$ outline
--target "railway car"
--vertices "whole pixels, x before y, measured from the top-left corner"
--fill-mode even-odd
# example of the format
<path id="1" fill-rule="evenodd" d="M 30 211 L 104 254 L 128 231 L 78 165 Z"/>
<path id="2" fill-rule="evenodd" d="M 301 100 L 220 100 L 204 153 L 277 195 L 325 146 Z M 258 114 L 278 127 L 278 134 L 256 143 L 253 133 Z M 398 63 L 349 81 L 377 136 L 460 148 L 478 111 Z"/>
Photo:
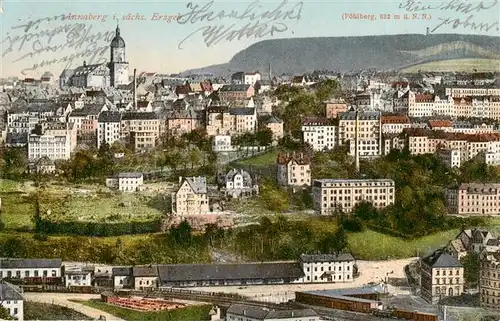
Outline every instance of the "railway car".
<path id="1" fill-rule="evenodd" d="M 370 300 L 359 298 L 350 297 L 344 296 L 334 296 L 318 295 L 310 293 L 300 292 L 296 292 L 296 302 L 305 304 L 325 307 L 335 309 L 355 312 L 368 313 L 375 309 L 378 309 L 383 304 L 379 301 Z"/>
<path id="2" fill-rule="evenodd" d="M 397 309 L 393 309 L 392 316 L 396 318 L 404 319 L 414 321 L 438 321 L 438 316 L 434 314 L 430 314 L 421 312 L 409 311 Z"/>
<path id="3" fill-rule="evenodd" d="M 71 292 L 79 293 L 83 293 L 87 294 L 92 293 L 92 286 L 69 286 L 70 293 Z"/>

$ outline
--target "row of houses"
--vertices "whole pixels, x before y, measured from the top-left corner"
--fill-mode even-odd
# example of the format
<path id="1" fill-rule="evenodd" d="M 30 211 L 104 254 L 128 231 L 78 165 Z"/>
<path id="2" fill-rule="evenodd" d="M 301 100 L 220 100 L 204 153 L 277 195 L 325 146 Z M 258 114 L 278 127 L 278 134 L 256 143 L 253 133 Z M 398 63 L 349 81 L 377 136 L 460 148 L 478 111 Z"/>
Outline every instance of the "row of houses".
<path id="1" fill-rule="evenodd" d="M 91 265 L 68 263 L 63 265 L 60 259 L 20 259 L 6 258 L 0 259 L 0 277 L 6 280 L 23 280 L 33 282 L 54 279 L 62 279 L 60 283 L 66 286 L 92 286 L 111 287 L 117 289 L 140 289 L 170 287 L 190 287 L 228 285 L 261 284 L 306 283 L 347 283 L 352 282 L 357 274 L 357 267 L 354 257 L 348 253 L 336 253 L 334 254 L 304 254 L 296 261 L 231 264 L 175 264 L 119 267 L 100 265 Z"/>

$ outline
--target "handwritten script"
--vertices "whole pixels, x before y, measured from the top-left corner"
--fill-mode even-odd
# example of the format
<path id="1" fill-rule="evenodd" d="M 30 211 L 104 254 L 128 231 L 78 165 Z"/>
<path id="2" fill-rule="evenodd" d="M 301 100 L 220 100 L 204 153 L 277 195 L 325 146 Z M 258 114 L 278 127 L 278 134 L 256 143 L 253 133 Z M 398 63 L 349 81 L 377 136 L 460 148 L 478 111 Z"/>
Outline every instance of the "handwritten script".
<path id="1" fill-rule="evenodd" d="M 86 59 L 89 64 L 94 64 L 103 63 L 107 60 L 102 56 L 109 51 L 109 42 L 114 38 L 114 32 L 111 31 L 102 33 L 92 31 L 92 25 L 79 22 L 77 23 L 69 21 L 65 15 L 56 16 L 26 21 L 19 25 L 13 26 L 3 39 L 1 43 L 3 49 L 2 57 L 13 56 L 12 63 L 30 60 L 31 66 L 22 70 L 24 76 L 28 71 L 32 71 L 58 64 L 65 64 L 64 69 L 68 69 L 74 64 L 75 59 L 82 60 Z M 63 53 L 67 48 L 73 53 L 66 55 Z M 42 59 L 41 57 L 48 54 L 50 59 Z M 32 64 L 32 60 L 37 61 Z"/>
<path id="2" fill-rule="evenodd" d="M 301 19 L 303 2 L 299 2 L 292 5 L 285 0 L 272 10 L 265 10 L 258 0 L 248 5 L 244 11 L 228 10 L 223 10 L 217 11 L 211 9 L 214 3 L 214 0 L 202 6 L 189 3 L 186 6 L 190 11 L 179 16 L 177 22 L 183 25 L 192 24 L 194 25 L 202 23 L 206 24 L 193 32 L 181 41 L 178 45 L 178 49 L 183 49 L 182 45 L 193 36 L 201 34 L 207 47 L 215 45 L 224 40 L 227 41 L 240 40 L 244 37 L 257 39 L 267 36 L 273 36 L 278 33 L 282 33 L 288 30 L 288 26 L 285 22 L 297 21 Z M 231 21 L 224 25 L 222 21 Z"/>
<path id="3" fill-rule="evenodd" d="M 460 28 L 476 31 L 483 31 L 487 32 L 491 30 L 499 31 L 500 29 L 498 18 L 499 7 L 498 4 L 498 0 L 494 0 L 487 2 L 482 1 L 456 0 L 444 1 L 438 4 L 423 4 L 422 2 L 413 0 L 406 0 L 406 2 L 401 2 L 398 7 L 410 12 L 429 11 L 440 11 L 443 15 L 437 19 L 441 22 L 430 31 L 432 32 L 436 31 L 445 26 L 450 26 L 454 29 Z M 497 13 L 495 15 L 495 21 L 483 21 L 475 15 L 490 10 Z M 449 16 L 454 13 L 463 15 L 463 17 L 451 17 Z"/>

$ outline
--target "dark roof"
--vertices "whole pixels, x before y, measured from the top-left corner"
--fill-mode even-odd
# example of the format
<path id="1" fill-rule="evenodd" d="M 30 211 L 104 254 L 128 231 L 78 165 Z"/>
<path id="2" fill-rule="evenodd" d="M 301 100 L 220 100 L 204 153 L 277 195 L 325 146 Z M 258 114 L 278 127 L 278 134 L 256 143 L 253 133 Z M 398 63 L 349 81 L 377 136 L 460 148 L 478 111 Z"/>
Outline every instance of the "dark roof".
<path id="1" fill-rule="evenodd" d="M 303 271 L 298 263 L 255 263 L 233 264 L 202 264 L 184 265 L 180 264 L 174 265 L 166 265 L 158 266 L 159 275 L 162 282 L 189 281 L 222 280 L 257 279 L 299 278 L 304 276 Z"/>
<path id="2" fill-rule="evenodd" d="M 243 107 L 235 107 L 229 109 L 229 113 L 232 115 L 238 115 L 247 116 L 254 115 L 255 113 L 255 108 Z"/>
<path id="3" fill-rule="evenodd" d="M 4 283 L 0 283 L 0 287 L 1 299 L 3 300 L 18 301 L 22 301 L 23 299 L 22 295 L 21 295 L 19 290 L 13 285 L 6 282 L 2 282 Z"/>
<path id="4" fill-rule="evenodd" d="M 156 266 L 134 266 L 132 269 L 133 276 L 136 277 L 157 277 L 158 275 L 158 270 Z"/>
<path id="5" fill-rule="evenodd" d="M 301 254 L 299 259 L 303 262 L 311 263 L 316 262 L 331 262 L 350 261 L 354 261 L 354 257 L 349 253 L 341 253 L 337 254 Z"/>
<path id="6" fill-rule="evenodd" d="M 378 120 L 380 117 L 380 112 L 376 111 L 361 111 L 357 113 L 360 120 Z M 339 113 L 339 119 L 342 120 L 355 120 L 356 118 L 356 112 L 354 111 L 350 111 L 348 112 L 343 112 Z"/>
<path id="7" fill-rule="evenodd" d="M 111 48 L 123 48 L 125 47 L 125 43 L 123 39 L 120 35 L 120 30 L 118 26 L 117 27 L 115 32 L 115 36 L 112 40 L 110 46 L 111 44 Z"/>
<path id="8" fill-rule="evenodd" d="M 143 176 L 143 174 L 139 172 L 122 172 L 117 175 L 117 178 L 139 178 Z"/>
<path id="9" fill-rule="evenodd" d="M 112 275 L 115 276 L 131 276 L 133 268 L 131 267 L 113 267 L 112 270 Z"/>
<path id="10" fill-rule="evenodd" d="M 121 115 L 119 112 L 115 111 L 103 111 L 103 112 L 99 114 L 98 121 L 99 122 L 103 123 L 116 122 L 120 122 L 121 120 Z"/>
<path id="11" fill-rule="evenodd" d="M 233 304 L 228 308 L 227 313 L 241 316 L 245 316 L 249 318 L 258 319 L 286 319 L 304 317 L 313 317 L 318 315 L 315 311 L 311 309 L 281 310 L 274 311 L 270 311 L 266 309 L 258 307 L 239 304 Z"/>
<path id="12" fill-rule="evenodd" d="M 372 287 L 363 287 L 353 288 L 325 290 L 317 290 L 300 292 L 303 293 L 311 294 L 315 295 L 333 297 L 348 297 L 360 295 L 372 294 L 383 293 L 384 291 L 381 286 L 376 286 Z"/>
<path id="13" fill-rule="evenodd" d="M 127 112 L 122 115 L 122 120 L 151 120 L 158 119 L 158 115 L 154 112 Z"/>
<path id="14" fill-rule="evenodd" d="M 21 268 L 61 268 L 62 259 L 22 259 L 4 258 L 0 258 L 0 268 L 8 269 Z"/>
<path id="15" fill-rule="evenodd" d="M 435 268 L 439 268 L 452 267 L 457 268 L 462 267 L 462 266 L 459 261 L 446 252 L 442 249 L 438 249 L 438 250 L 428 256 L 424 257 L 422 260 L 425 264 L 431 267 Z"/>
<path id="16" fill-rule="evenodd" d="M 224 92 L 241 91 L 248 91 L 251 85 L 245 84 L 232 84 L 230 85 L 224 85 L 220 88 L 220 92 Z"/>

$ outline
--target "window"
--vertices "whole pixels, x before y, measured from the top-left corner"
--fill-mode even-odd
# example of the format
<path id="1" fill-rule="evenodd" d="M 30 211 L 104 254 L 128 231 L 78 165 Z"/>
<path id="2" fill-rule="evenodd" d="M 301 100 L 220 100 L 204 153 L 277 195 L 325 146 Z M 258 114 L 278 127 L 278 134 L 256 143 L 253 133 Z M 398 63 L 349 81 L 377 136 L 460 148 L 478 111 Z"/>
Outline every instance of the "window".
<path id="1" fill-rule="evenodd" d="M 39 271 L 37 270 L 34 271 L 34 276 L 37 277 L 39 276 Z"/>
<path id="2" fill-rule="evenodd" d="M 47 270 L 44 270 L 43 273 L 43 277 L 47 277 L 48 275 L 48 274 Z"/>
<path id="3" fill-rule="evenodd" d="M 56 277 L 56 270 L 52 270 L 52 275 L 51 273 L 52 277 Z"/>
<path id="4" fill-rule="evenodd" d="M 30 276 L 30 272 L 28 271 L 29 270 L 25 271 L 25 277 L 29 277 Z"/>

